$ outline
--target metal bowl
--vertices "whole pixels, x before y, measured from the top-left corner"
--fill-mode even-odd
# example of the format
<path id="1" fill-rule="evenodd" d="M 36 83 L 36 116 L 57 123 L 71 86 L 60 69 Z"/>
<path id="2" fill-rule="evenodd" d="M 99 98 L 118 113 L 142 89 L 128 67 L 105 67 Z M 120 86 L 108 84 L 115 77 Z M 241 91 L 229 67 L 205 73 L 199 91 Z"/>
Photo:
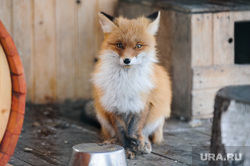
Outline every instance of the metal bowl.
<path id="1" fill-rule="evenodd" d="M 83 144 L 79 144 L 72 147 L 72 152 L 71 157 L 69 161 L 68 166 L 127 166 L 127 162 L 124 148 L 118 145 L 99 145 L 95 143 L 85 143 Z"/>

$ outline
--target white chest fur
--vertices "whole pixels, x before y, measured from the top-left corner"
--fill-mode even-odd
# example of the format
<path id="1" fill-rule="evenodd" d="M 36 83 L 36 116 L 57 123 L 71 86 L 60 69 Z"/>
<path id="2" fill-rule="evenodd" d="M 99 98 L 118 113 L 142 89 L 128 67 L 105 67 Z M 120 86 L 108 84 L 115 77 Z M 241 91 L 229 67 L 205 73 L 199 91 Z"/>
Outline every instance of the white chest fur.
<path id="1" fill-rule="evenodd" d="M 146 103 L 142 99 L 142 93 L 149 93 L 154 87 L 151 76 L 153 71 L 152 66 L 153 63 L 144 59 L 141 64 L 135 65 L 129 68 L 124 67 L 119 64 L 119 59 L 116 55 L 112 55 L 102 55 L 102 64 L 98 70 L 100 72 L 93 74 L 93 82 L 96 86 L 102 90 L 103 94 L 101 98 L 101 103 L 106 110 L 110 112 L 131 113 L 138 113 L 144 109 Z"/>

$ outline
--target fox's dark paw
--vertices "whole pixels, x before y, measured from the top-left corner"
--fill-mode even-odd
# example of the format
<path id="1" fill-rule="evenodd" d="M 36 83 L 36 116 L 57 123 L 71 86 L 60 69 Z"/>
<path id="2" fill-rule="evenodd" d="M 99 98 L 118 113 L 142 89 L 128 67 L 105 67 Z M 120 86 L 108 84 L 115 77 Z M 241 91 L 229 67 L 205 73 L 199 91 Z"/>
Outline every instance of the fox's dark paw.
<path id="1" fill-rule="evenodd" d="M 127 149 L 126 151 L 126 155 L 127 159 L 131 159 L 135 158 L 135 156 L 136 154 L 130 150 Z"/>
<path id="2" fill-rule="evenodd" d="M 128 146 L 133 152 L 137 154 L 141 154 L 143 152 L 143 148 L 144 146 L 143 142 L 136 138 L 128 137 L 128 143 L 129 145 Z"/>

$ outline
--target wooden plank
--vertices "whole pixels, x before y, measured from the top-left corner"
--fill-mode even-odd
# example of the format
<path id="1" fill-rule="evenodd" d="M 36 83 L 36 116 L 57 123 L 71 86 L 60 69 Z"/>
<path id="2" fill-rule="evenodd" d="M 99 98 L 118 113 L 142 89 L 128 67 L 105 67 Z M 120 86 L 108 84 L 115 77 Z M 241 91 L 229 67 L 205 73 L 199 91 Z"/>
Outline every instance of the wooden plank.
<path id="1" fill-rule="evenodd" d="M 170 74 L 172 76 L 173 67 L 172 64 L 172 59 L 173 59 L 171 55 L 172 48 L 171 47 L 172 38 L 171 36 L 172 32 L 171 25 L 172 23 L 170 17 L 171 19 L 171 12 L 168 10 L 161 10 L 161 17 L 159 29 L 156 36 L 157 44 L 158 55 L 160 64 L 164 66 Z M 148 14 L 150 14 L 149 12 Z"/>
<path id="2" fill-rule="evenodd" d="M 234 38 L 234 21 L 231 13 L 229 12 L 224 12 L 222 13 L 217 13 L 213 15 L 213 62 L 214 65 L 233 64 L 234 64 L 234 42 L 232 41 L 230 44 L 229 40 L 231 39 L 233 40 Z"/>
<path id="3" fill-rule="evenodd" d="M 173 33 L 171 34 L 172 40 L 171 46 L 173 50 L 172 49 L 171 55 L 173 59 L 173 75 L 172 79 L 173 83 L 173 98 L 172 111 L 173 115 L 179 116 L 183 116 L 187 118 L 191 118 L 191 82 L 192 84 L 191 75 L 192 77 L 191 68 L 191 15 L 180 13 L 174 12 L 171 18 L 172 24 Z"/>
<path id="4" fill-rule="evenodd" d="M 232 12 L 231 14 L 233 18 L 234 22 L 243 21 L 250 21 L 250 11 L 243 11 L 239 12 Z"/>
<path id="5" fill-rule="evenodd" d="M 25 163 L 25 166 L 29 165 L 36 166 L 52 166 L 59 165 L 66 166 L 66 164 L 60 162 L 52 161 L 54 160 L 49 160 L 49 155 L 44 158 L 41 158 L 38 151 L 38 154 L 37 151 L 31 153 L 29 152 L 24 151 L 24 148 L 28 148 L 32 149 L 32 147 L 28 146 L 25 145 L 20 142 L 19 142 L 16 148 L 16 151 L 18 151 L 18 153 L 14 153 L 14 157 L 20 160 L 24 163 Z M 15 164 L 16 166 L 16 162 L 12 162 L 14 166 Z"/>
<path id="6" fill-rule="evenodd" d="M 101 142 L 99 131 L 97 128 L 80 123 L 80 122 L 58 116 L 58 104 L 54 105 L 28 105 L 26 108 L 27 111 L 22 134 L 21 135 L 14 154 L 14 158 L 21 160 L 28 165 L 66 165 L 71 153 L 71 147 L 76 144 L 82 143 Z M 170 119 L 168 119 L 164 127 L 164 134 L 165 142 L 161 145 L 153 145 L 153 151 L 151 154 L 140 156 L 139 154 L 134 160 L 128 160 L 128 165 L 138 165 L 142 166 L 159 165 L 199 165 L 196 161 L 191 163 L 193 146 L 196 146 L 207 152 L 208 149 L 210 136 L 196 131 L 188 125 L 188 123 Z M 199 128 L 200 131 L 205 130 L 211 127 L 211 124 L 203 123 Z M 25 151 L 24 148 L 30 148 L 32 151 Z M 72 111 L 76 111 L 79 107 L 74 107 Z M 14 165 L 19 165 L 14 162 L 10 163 Z M 65 114 L 69 110 L 65 109 Z M 35 126 L 35 122 L 39 124 Z M 47 113 L 43 114 L 45 110 Z M 61 105 L 59 106 L 63 107 L 65 106 Z"/>
<path id="7" fill-rule="evenodd" d="M 1 0 L 0 3 L 0 20 L 2 21 L 6 28 L 9 33 L 12 34 L 12 27 L 13 29 L 12 20 L 12 1 L 10 0 Z"/>
<path id="8" fill-rule="evenodd" d="M 81 3 L 77 5 L 77 35 L 78 37 L 76 43 L 77 43 L 76 70 L 76 98 L 84 98 L 86 99 L 92 97 L 91 92 L 92 87 L 90 81 L 91 75 L 92 70 L 93 72 L 94 64 L 94 58 L 97 52 L 95 48 L 96 48 L 96 41 L 93 35 L 95 32 L 96 21 L 95 21 L 98 10 L 97 9 L 97 1 L 95 0 L 84 0 L 86 1 L 81 1 Z"/>
<path id="9" fill-rule="evenodd" d="M 17 159 L 17 158 L 12 156 L 9 161 L 9 165 L 10 164 L 14 166 L 33 166 L 31 165 L 26 162 L 22 161 L 24 159 Z"/>
<path id="10" fill-rule="evenodd" d="M 58 106 L 64 106 L 56 104 L 42 105 L 30 105 L 28 104 L 26 108 L 25 121 L 24 120 L 23 131 L 19 139 L 19 143 L 17 145 L 17 150 L 13 157 L 21 158 L 25 161 L 29 163 L 29 158 L 34 159 L 36 156 L 37 163 L 33 160 L 35 166 L 41 159 L 55 165 L 66 165 L 71 154 L 72 146 L 82 143 L 92 143 L 101 141 L 97 131 L 100 131 L 96 128 L 91 126 L 84 125 L 77 121 L 67 119 L 62 117 L 58 115 L 61 110 Z M 24 151 L 25 146 L 33 150 L 30 152 Z M 71 110 L 75 112 L 73 104 L 69 106 L 71 106 Z M 62 110 L 66 113 L 68 110 Z M 34 125 L 36 123 L 39 125 Z M 68 106 L 68 104 L 64 104 Z M 71 136 L 74 135 L 74 137 Z"/>
<path id="11" fill-rule="evenodd" d="M 25 118 L 24 131 L 26 131 L 22 133 L 22 137 L 20 137 L 16 152 L 14 155 L 15 158 L 21 159 L 25 162 L 36 164 L 46 161 L 50 163 L 61 163 L 58 165 L 63 165 L 68 162 L 68 158 L 70 157 L 71 147 L 76 144 L 83 143 L 88 143 L 92 142 L 95 143 L 100 141 L 99 132 L 96 128 L 87 126 L 75 121 L 60 117 L 52 120 L 43 114 L 44 110 L 51 110 L 51 107 L 38 105 L 40 106 L 27 107 L 27 117 Z M 186 165 L 179 162 L 174 159 L 166 157 L 161 154 L 152 154 L 147 155 L 143 156 L 138 156 L 132 160 L 128 160 L 128 165 L 133 165 L 135 164 L 141 166 L 148 165 L 146 166 L 154 165 L 155 162 L 158 165 Z M 45 131 L 46 128 L 51 130 L 55 132 L 47 136 L 43 135 L 40 131 Z M 33 127 L 35 126 L 31 125 L 35 122 L 37 122 L 40 124 L 47 124 L 45 127 L 44 125 Z M 32 148 L 32 152 L 25 152 L 24 149 L 26 147 Z M 158 145 L 156 146 L 163 149 L 168 147 L 161 148 L 163 147 Z M 65 125 L 63 124 L 67 124 L 67 127 L 59 127 Z M 53 126 L 57 124 L 57 127 Z M 180 141 L 174 141 L 177 143 Z M 178 156 L 180 155 L 176 153 Z M 74 137 L 71 136 L 74 135 Z M 67 141 L 67 143 L 64 142 Z"/>
<path id="12" fill-rule="evenodd" d="M 190 124 L 187 123 L 182 121 L 179 121 L 175 119 L 167 119 L 164 126 L 164 132 L 166 133 L 170 133 L 181 132 L 190 131 L 190 129 L 197 131 L 206 135 L 211 135 L 211 127 L 212 123 L 211 119 L 208 119 L 200 120 L 201 124 L 200 126 L 194 127 L 191 128 Z M 169 138 L 172 135 L 166 134 L 168 135 L 164 138 L 167 140 L 167 144 L 175 146 L 183 146 L 181 141 L 178 141 L 174 139 L 170 139 L 173 142 L 169 141 Z"/>
<path id="13" fill-rule="evenodd" d="M 17 0 L 13 0 L 13 38 L 18 51 L 24 68 L 26 80 L 27 88 L 27 101 L 32 101 L 34 100 L 34 96 L 32 96 L 33 91 L 32 80 L 33 72 L 32 65 L 33 53 L 34 55 L 33 45 L 33 15 L 32 0 L 21 0 L 23 1 Z"/>
<path id="14" fill-rule="evenodd" d="M 200 133 L 190 129 L 189 131 L 177 132 L 172 135 L 179 138 L 182 139 L 183 139 L 187 146 L 210 146 L 210 136 Z"/>
<path id="15" fill-rule="evenodd" d="M 209 126 L 195 127 L 193 130 L 202 134 L 204 134 L 208 136 L 211 136 L 211 124 L 211 123 L 207 125 Z M 212 121 L 212 119 L 207 119 L 210 120 Z M 205 120 L 207 120 L 206 118 Z"/>
<path id="16" fill-rule="evenodd" d="M 118 13 L 119 17 L 121 15 L 127 18 L 131 19 L 135 18 L 139 16 L 144 16 L 142 15 L 146 16 L 154 12 L 154 10 L 152 6 L 149 6 L 143 5 L 139 3 L 128 2 L 124 1 L 120 1 L 118 5 Z"/>
<path id="17" fill-rule="evenodd" d="M 199 68 L 193 68 L 193 90 L 198 90 L 216 88 L 220 88 L 224 86 L 233 85 L 238 85 L 249 84 L 250 82 L 250 65 L 225 65 L 221 66 L 215 66 Z"/>
<path id="18" fill-rule="evenodd" d="M 118 0 L 100 0 L 96 1 L 98 3 L 98 7 L 99 11 L 104 11 L 102 12 L 109 13 L 111 15 L 115 16 L 117 11 L 115 10 L 117 10 Z M 99 20 L 98 21 L 99 23 Z"/>
<path id="19" fill-rule="evenodd" d="M 10 70 L 8 64 L 4 51 L 1 45 L 0 46 L 0 144 L 1 142 L 3 137 L 8 123 L 10 113 L 11 105 L 11 90 L 12 92 L 11 83 Z"/>
<path id="20" fill-rule="evenodd" d="M 103 33 L 99 24 L 98 11 L 102 11 L 106 12 L 111 15 L 115 15 L 116 12 L 117 0 L 104 0 L 100 1 L 96 0 L 88 0 L 82 1 L 77 6 L 77 11 L 76 15 L 77 19 L 77 32 L 76 47 L 77 45 L 76 52 L 76 62 L 75 66 L 76 70 L 76 98 L 82 98 L 87 99 L 91 97 L 92 86 L 90 82 L 91 74 L 93 70 L 94 66 L 94 60 L 98 53 L 102 43 L 103 39 Z"/>
<path id="21" fill-rule="evenodd" d="M 215 89 L 211 89 L 197 90 L 192 90 L 192 117 L 195 118 L 212 118 L 214 109 L 214 103 L 216 92 L 220 89 L 216 88 Z"/>
<path id="22" fill-rule="evenodd" d="M 193 0 L 195 1 L 181 0 L 176 1 L 174 0 L 168 0 L 166 1 L 161 1 L 157 2 L 151 1 L 145 1 L 150 5 L 154 5 L 158 6 L 162 8 L 168 9 L 175 10 L 179 12 L 190 13 L 213 13 L 225 11 L 245 11 L 250 9 L 249 1 L 245 0 L 241 0 L 235 1 L 231 0 L 224 2 L 226 1 L 218 0 L 212 0 L 208 1 L 204 0 Z"/>
<path id="23" fill-rule="evenodd" d="M 89 98 L 91 94 L 90 74 L 94 65 L 94 57 L 99 50 L 103 37 L 102 31 L 99 25 L 97 12 L 101 10 L 108 12 L 113 15 L 116 10 L 117 0 L 107 1 L 81 1 L 77 10 L 75 1 L 63 1 L 55 0 L 38 2 L 40 1 L 25 0 L 23 1 L 13 0 L 13 12 L 11 8 L 12 1 L 4 0 L 0 4 L 0 17 L 7 26 L 8 30 L 12 28 L 11 19 L 13 16 L 13 31 L 14 39 L 18 48 L 25 69 L 28 91 L 27 100 L 38 103 L 42 103 L 58 101 L 62 101 L 67 98 L 73 99 L 80 98 Z M 44 13 L 44 6 L 49 6 Z M 64 11 L 66 6 L 68 12 Z"/>
<path id="24" fill-rule="evenodd" d="M 67 0 L 56 0 L 56 39 L 57 45 L 56 43 L 57 53 L 57 98 L 59 102 L 68 99 L 75 99 L 76 91 L 76 79 L 75 71 L 76 57 L 76 48 L 75 43 L 76 39 L 76 15 L 75 17 L 76 9 L 76 2 Z"/>
<path id="25" fill-rule="evenodd" d="M 43 1 L 36 0 L 34 3 L 34 44 L 34 53 L 36 57 L 32 61 L 34 73 L 32 82 L 34 87 L 34 102 L 39 103 L 53 102 L 56 101 L 57 80 L 56 79 L 57 64 L 56 57 L 56 32 L 55 0 L 41 0 Z M 46 8 L 46 13 L 45 11 Z"/>
<path id="26" fill-rule="evenodd" d="M 192 42 L 191 47 L 191 59 L 192 57 L 191 63 L 192 67 L 201 66 L 211 66 L 213 62 L 213 18 L 211 13 L 207 13 L 209 14 L 193 14 L 191 17 L 191 38 Z"/>
<path id="27" fill-rule="evenodd" d="M 174 136 L 172 132 L 170 133 L 165 133 L 164 131 L 164 136 L 165 140 L 164 141 L 160 146 L 154 144 L 152 147 L 152 153 L 161 155 L 174 161 L 176 161 L 176 163 L 180 163 L 184 164 L 191 165 L 192 161 L 191 158 L 192 150 L 192 146 L 188 145 L 186 141 L 175 136 Z"/>
<path id="28" fill-rule="evenodd" d="M 153 153 L 160 154 L 163 156 L 170 158 L 178 162 L 178 163 L 182 163 L 188 165 L 195 165 L 198 163 L 193 161 L 192 160 L 193 150 L 193 146 L 202 146 L 200 145 L 206 146 L 206 144 L 209 149 L 207 141 L 208 140 L 210 136 L 203 134 L 199 133 L 189 126 L 187 123 L 181 122 L 174 120 L 167 120 L 164 126 L 164 137 L 165 139 L 161 146 L 155 145 L 153 145 Z M 208 125 L 204 126 L 200 126 L 204 128 L 205 130 Z M 195 138 L 195 142 L 194 140 L 193 138 Z M 207 151 L 208 153 L 208 148 Z"/>
<path id="29" fill-rule="evenodd" d="M 159 61 L 159 64 L 165 67 L 165 69 L 169 72 L 170 76 L 172 76 L 173 68 L 172 57 L 171 54 L 172 48 L 171 50 L 171 45 L 169 44 L 171 39 L 168 37 L 169 38 L 162 37 L 158 36 L 160 37 L 157 37 L 157 48 L 158 52 L 157 56 Z"/>
<path id="30" fill-rule="evenodd" d="M 96 5 L 97 11 L 95 11 L 95 28 L 95 32 L 96 48 L 95 52 L 96 51 L 95 55 L 97 58 L 102 43 L 104 38 L 103 31 L 100 25 L 99 20 L 98 12 L 102 11 L 111 15 L 112 16 L 117 16 L 118 10 L 118 0 L 98 0 Z"/>
<path id="31" fill-rule="evenodd" d="M 149 154 L 136 156 L 136 158 L 131 160 L 127 160 L 129 166 L 160 166 L 166 166 L 170 165 L 179 166 L 184 166 L 187 164 L 178 163 L 176 160 L 172 160 L 163 156 L 153 153 Z"/>

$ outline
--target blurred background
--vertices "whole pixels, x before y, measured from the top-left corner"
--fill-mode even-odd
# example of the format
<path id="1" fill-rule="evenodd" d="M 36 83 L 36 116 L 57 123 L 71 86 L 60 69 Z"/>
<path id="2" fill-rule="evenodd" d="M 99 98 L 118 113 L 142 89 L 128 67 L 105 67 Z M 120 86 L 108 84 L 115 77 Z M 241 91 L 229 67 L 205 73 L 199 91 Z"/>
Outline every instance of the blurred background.
<path id="1" fill-rule="evenodd" d="M 91 87 L 89 82 L 90 74 L 93 68 L 94 62 L 94 58 L 97 54 L 101 44 L 103 37 L 99 24 L 97 15 L 98 11 L 106 11 L 107 13 L 114 14 L 117 7 L 117 0 L 0 0 L 0 18 L 13 38 L 19 52 L 25 70 L 28 93 L 27 94 L 27 101 L 37 103 L 63 102 L 66 99 L 76 100 L 74 99 L 86 99 L 91 97 Z"/>

